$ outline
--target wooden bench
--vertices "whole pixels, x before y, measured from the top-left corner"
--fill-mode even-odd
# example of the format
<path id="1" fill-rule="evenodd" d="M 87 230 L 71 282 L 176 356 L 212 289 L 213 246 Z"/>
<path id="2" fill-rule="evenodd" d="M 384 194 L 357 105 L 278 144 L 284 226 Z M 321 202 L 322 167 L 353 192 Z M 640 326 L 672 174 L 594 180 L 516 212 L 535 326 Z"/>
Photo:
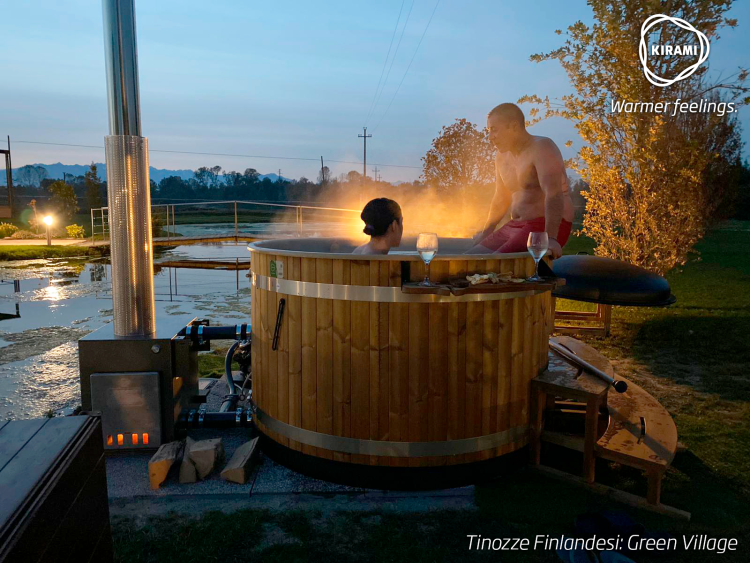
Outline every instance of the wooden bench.
<path id="1" fill-rule="evenodd" d="M 673 460 L 677 447 L 677 431 L 672 418 L 660 403 L 640 387 L 621 377 L 616 378 L 627 383 L 628 387 L 624 393 L 618 393 L 612 389 L 601 393 L 598 386 L 590 380 L 595 376 L 558 371 L 544 373 L 532 381 L 531 462 L 535 465 L 539 464 L 539 441 L 548 441 L 584 452 L 584 482 L 593 483 L 595 479 L 593 458 L 597 457 L 643 470 L 647 474 L 648 486 L 646 501 L 649 506 L 662 508 L 666 512 L 689 518 L 689 514 L 661 505 L 660 498 L 662 477 Z M 585 430 L 585 437 L 563 439 L 557 434 L 543 430 L 543 411 L 547 405 L 538 398 L 538 394 L 555 391 L 561 395 L 582 398 L 587 402 Z M 571 337 L 561 336 L 550 340 L 564 346 L 587 362 L 614 377 L 614 371 L 609 361 L 593 348 Z M 593 405 L 604 407 L 604 414 L 608 417 L 606 429 L 601 437 L 593 437 L 597 427 L 592 414 Z M 598 397 L 606 398 L 600 404 Z M 554 378 L 554 385 L 549 381 Z"/>

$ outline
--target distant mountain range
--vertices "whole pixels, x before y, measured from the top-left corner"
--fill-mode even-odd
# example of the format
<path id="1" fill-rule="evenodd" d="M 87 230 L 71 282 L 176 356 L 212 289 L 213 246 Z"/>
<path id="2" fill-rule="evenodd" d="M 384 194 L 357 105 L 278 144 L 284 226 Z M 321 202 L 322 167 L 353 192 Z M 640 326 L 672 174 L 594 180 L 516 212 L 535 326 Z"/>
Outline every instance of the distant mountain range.
<path id="1" fill-rule="evenodd" d="M 47 178 L 56 179 L 63 179 L 63 174 L 75 176 L 82 176 L 85 172 L 89 170 L 89 165 L 78 165 L 80 164 L 67 165 L 60 163 L 53 164 L 33 164 L 33 166 L 39 166 L 44 167 L 47 171 Z M 158 183 L 165 178 L 173 176 L 177 176 L 187 181 L 195 176 L 193 170 L 185 169 L 177 169 L 173 170 L 150 167 L 150 179 Z M 95 163 L 97 167 L 97 171 L 99 176 L 102 180 L 106 180 L 106 167 L 104 163 Z M 258 176 L 261 180 L 267 178 L 273 182 L 277 181 L 280 177 L 275 173 Z M 4 171 L 0 176 L 0 185 L 6 184 Z M 19 168 L 13 168 L 12 171 L 14 179 Z M 281 176 L 283 180 L 289 181 L 291 179 Z"/>

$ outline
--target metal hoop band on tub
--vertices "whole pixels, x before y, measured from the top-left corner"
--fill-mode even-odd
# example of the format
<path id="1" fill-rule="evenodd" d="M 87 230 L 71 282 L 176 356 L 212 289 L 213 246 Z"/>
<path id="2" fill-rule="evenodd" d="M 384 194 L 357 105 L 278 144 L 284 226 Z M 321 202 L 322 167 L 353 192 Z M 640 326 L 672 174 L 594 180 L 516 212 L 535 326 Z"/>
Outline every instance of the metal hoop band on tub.
<path id="1" fill-rule="evenodd" d="M 255 406 L 256 420 L 272 431 L 292 440 L 311 446 L 319 447 L 328 450 L 353 454 L 396 457 L 415 457 L 446 456 L 473 453 L 519 441 L 528 441 L 528 426 L 518 426 L 504 431 L 482 436 L 444 441 L 418 442 L 400 442 L 359 439 L 325 434 L 292 426 L 268 415 L 259 407 Z"/>
<path id="2" fill-rule="evenodd" d="M 375 286 L 360 286 L 298 281 L 270 277 L 252 272 L 252 287 L 259 289 L 287 295 L 346 301 L 353 301 L 387 303 L 441 303 L 480 302 L 527 297 L 550 291 L 550 289 L 537 289 L 498 293 L 468 294 L 459 296 L 427 294 L 409 294 L 402 292 L 401 287 Z"/>

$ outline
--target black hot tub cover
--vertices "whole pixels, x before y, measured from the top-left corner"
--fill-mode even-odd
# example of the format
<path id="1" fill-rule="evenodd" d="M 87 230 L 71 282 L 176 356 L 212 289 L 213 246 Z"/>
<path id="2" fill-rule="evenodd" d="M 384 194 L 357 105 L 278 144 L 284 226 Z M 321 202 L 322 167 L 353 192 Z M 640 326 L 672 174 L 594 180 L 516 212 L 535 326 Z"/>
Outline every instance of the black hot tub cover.
<path id="1" fill-rule="evenodd" d="M 555 260 L 552 265 L 555 276 L 565 279 L 565 284 L 557 287 L 553 293 L 557 297 L 603 304 L 625 306 L 665 306 L 673 303 L 677 300 L 671 293 L 669 284 L 665 278 L 640 267 L 609 258 L 587 255 L 568 255 Z"/>

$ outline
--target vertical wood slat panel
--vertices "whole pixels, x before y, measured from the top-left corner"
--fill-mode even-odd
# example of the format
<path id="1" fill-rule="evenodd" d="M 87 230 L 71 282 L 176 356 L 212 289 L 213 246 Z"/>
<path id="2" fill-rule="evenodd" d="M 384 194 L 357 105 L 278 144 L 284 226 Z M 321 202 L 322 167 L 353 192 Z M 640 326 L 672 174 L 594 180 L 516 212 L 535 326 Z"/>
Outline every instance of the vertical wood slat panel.
<path id="1" fill-rule="evenodd" d="M 316 326 L 317 322 L 316 307 L 317 298 L 302 297 L 301 313 L 302 325 L 301 335 L 302 341 L 302 391 L 301 420 L 302 428 L 316 431 L 317 401 L 316 393 L 317 375 L 316 349 L 317 343 Z M 314 282 L 316 278 L 315 267 L 315 259 L 309 258 L 301 258 L 301 281 Z M 302 444 L 302 452 L 317 456 L 317 448 Z"/>
<path id="2" fill-rule="evenodd" d="M 514 300 L 501 300 L 499 306 L 498 362 L 498 377 L 497 400 L 498 404 L 497 415 L 497 432 L 508 430 L 511 426 L 512 378 L 512 334 L 513 304 Z M 500 456 L 510 450 L 510 445 L 500 445 L 497 452 Z"/>
<path id="3" fill-rule="evenodd" d="M 513 304 L 515 300 L 502 300 L 499 305 L 499 309 L 498 362 L 498 404 L 502 405 L 498 409 L 497 430 L 502 431 L 507 430 L 511 427 L 512 407 L 512 336 Z M 514 260 L 501 260 L 500 267 L 500 272 L 514 274 Z M 511 443 L 498 447 L 498 456 L 513 451 Z"/>
<path id="4" fill-rule="evenodd" d="M 261 365 L 261 371 L 260 375 L 262 407 L 269 415 L 271 414 L 270 397 L 268 386 L 269 356 L 267 314 L 268 290 L 260 290 L 259 294 L 260 304 L 259 313 L 260 319 L 261 339 L 260 343 Z M 259 257 L 259 273 L 264 276 L 267 275 L 267 261 L 268 255 L 262 253 Z M 269 437 L 273 434 L 266 429 L 266 433 Z"/>
<path id="5" fill-rule="evenodd" d="M 448 410 L 448 371 L 449 367 L 448 334 L 448 304 L 432 304 L 429 311 L 429 369 L 428 392 L 428 419 L 429 423 L 427 439 L 431 441 L 443 441 L 447 439 L 448 418 L 450 414 Z M 436 283 L 445 282 L 449 277 L 449 262 L 445 261 L 433 262 L 433 273 Z M 431 465 L 444 465 L 447 460 L 447 455 L 431 459 Z"/>
<path id="6" fill-rule="evenodd" d="M 499 301 L 489 301 L 485 303 L 484 314 L 483 349 L 482 413 L 482 434 L 491 434 L 497 432 L 497 394 L 499 371 L 499 359 L 497 346 L 498 342 L 499 318 Z M 485 271 L 499 273 L 501 269 L 501 262 L 498 258 L 485 261 Z M 481 459 L 489 459 L 495 452 L 495 448 L 482 451 Z"/>
<path id="7" fill-rule="evenodd" d="M 278 294 L 276 299 L 277 313 L 281 299 L 285 299 L 285 307 L 282 318 L 277 347 L 277 394 L 278 392 L 277 405 L 278 419 L 287 423 L 289 422 L 289 372 L 288 368 L 289 362 L 288 339 L 289 331 L 288 314 L 288 295 Z M 286 275 L 289 267 L 289 258 L 285 257 L 277 257 L 277 261 L 281 261 Z M 288 437 L 281 436 L 279 441 L 286 446 L 290 446 Z"/>
<path id="8" fill-rule="evenodd" d="M 370 402 L 369 398 L 370 360 L 369 317 L 370 311 L 368 302 L 352 302 L 351 307 L 351 404 L 352 420 L 351 427 L 352 437 L 363 439 L 369 439 L 369 412 Z M 369 261 L 361 260 L 351 261 L 351 285 L 369 285 Z M 369 456 L 364 455 L 351 454 L 352 463 L 369 464 Z"/>
<path id="9" fill-rule="evenodd" d="M 367 328 L 369 335 L 369 348 L 370 366 L 369 375 L 369 399 L 370 403 L 369 416 L 369 438 L 375 440 L 379 439 L 380 432 L 379 425 L 380 419 L 379 408 L 381 393 L 386 390 L 381 389 L 380 372 L 380 303 L 369 303 L 369 324 Z M 377 286 L 380 279 L 380 261 L 372 260 L 369 265 L 369 286 Z M 377 466 L 379 456 L 369 456 L 368 464 Z"/>
<path id="10" fill-rule="evenodd" d="M 252 396 L 253 402 L 257 405 L 260 398 L 260 381 L 261 373 L 259 347 L 262 338 L 260 328 L 260 322 L 258 312 L 260 308 L 260 301 L 259 292 L 261 292 L 251 285 L 251 327 L 252 341 L 254 348 L 251 355 L 252 389 Z M 251 271 L 256 274 L 259 274 L 258 265 L 261 259 L 261 255 L 254 251 L 251 255 Z"/>
<path id="11" fill-rule="evenodd" d="M 267 339 L 265 345 L 268 351 L 268 366 L 264 375 L 268 394 L 268 398 L 269 414 L 273 417 L 278 419 L 278 352 L 272 349 L 272 343 L 275 327 L 278 299 L 276 291 L 268 291 L 266 305 Z M 276 259 L 276 255 L 267 255 L 264 266 L 266 275 L 270 276 L 271 269 L 270 267 L 271 261 Z M 281 436 L 274 432 L 271 433 L 274 440 L 281 442 Z"/>
<path id="12" fill-rule="evenodd" d="M 499 301 L 489 301 L 484 304 L 483 356 L 482 401 L 482 422 L 481 429 L 483 435 L 496 433 L 497 425 L 497 398 L 498 376 L 498 352 L 497 348 L 498 340 L 499 306 Z M 488 459 L 494 450 L 490 449 L 482 452 L 481 459 Z"/>
<path id="13" fill-rule="evenodd" d="M 531 377 L 532 379 L 538 375 L 540 364 L 539 351 L 542 344 L 542 328 L 541 330 L 543 300 L 544 294 L 539 294 L 532 297 L 532 337 L 531 356 L 532 372 Z"/>
<path id="14" fill-rule="evenodd" d="M 390 375 L 389 404 L 389 429 L 392 441 L 409 441 L 408 412 L 409 390 L 408 386 L 409 366 L 409 305 L 404 303 L 390 303 L 389 308 L 389 371 Z M 389 262 L 389 286 L 401 287 L 401 262 Z M 391 458 L 391 466 L 408 466 L 408 460 L 396 458 Z"/>
<path id="15" fill-rule="evenodd" d="M 389 305 L 385 303 L 379 303 L 379 314 L 378 336 L 379 344 L 379 371 L 378 375 L 380 392 L 379 402 L 377 406 L 379 435 L 378 440 L 390 440 L 390 416 L 389 411 L 390 391 L 389 331 Z M 385 261 L 379 261 L 379 276 L 377 286 L 389 286 L 389 263 Z M 390 465 L 390 460 L 386 457 L 381 455 L 378 459 L 378 465 Z"/>
<path id="16" fill-rule="evenodd" d="M 333 428 L 333 301 L 329 299 L 318 299 L 316 306 L 316 324 L 317 346 L 316 355 L 317 367 L 316 379 L 317 383 L 316 394 L 316 423 L 317 431 L 324 434 L 333 434 Z M 332 259 L 323 259 L 316 259 L 316 279 L 318 283 L 332 284 Z M 326 459 L 333 459 L 332 451 L 322 448 L 318 448 L 318 455 Z"/>
<path id="17" fill-rule="evenodd" d="M 409 304 L 409 371 L 408 375 L 409 401 L 408 411 L 409 427 L 408 440 L 415 442 L 420 442 L 428 440 L 429 416 L 428 402 L 429 354 L 429 304 Z M 424 460 L 412 457 L 409 461 L 409 466 L 414 467 L 422 466 Z"/>
<path id="18" fill-rule="evenodd" d="M 424 280 L 426 269 L 423 261 L 421 260 L 410 262 L 409 273 L 409 281 L 414 282 L 421 282 Z"/>
<path id="19" fill-rule="evenodd" d="M 288 294 L 287 298 L 288 322 L 288 341 L 289 352 L 288 356 L 289 390 L 289 407 L 288 412 L 290 426 L 301 427 L 302 377 L 302 346 L 301 297 Z M 300 280 L 301 272 L 301 259 L 297 257 L 289 257 L 287 279 Z M 301 451 L 301 444 L 295 440 L 290 442 L 290 447 L 295 450 Z"/>
<path id="20" fill-rule="evenodd" d="M 448 424 L 447 431 L 448 439 L 459 439 L 465 437 L 466 418 L 465 411 L 466 335 L 466 303 L 449 303 L 448 308 Z M 450 261 L 449 268 L 449 277 L 463 277 L 467 275 L 468 261 Z M 465 454 L 461 454 L 447 457 L 446 463 L 450 465 L 464 462 L 466 458 Z"/>
<path id="21" fill-rule="evenodd" d="M 466 309 L 466 376 L 465 383 L 466 393 L 465 397 L 466 429 L 466 437 L 472 437 L 481 435 L 482 380 L 483 376 L 483 356 L 482 352 L 483 340 L 483 330 L 484 302 L 468 302 Z M 467 454 L 467 461 L 477 461 L 478 454 Z"/>
<path id="22" fill-rule="evenodd" d="M 513 299 L 511 356 L 511 403 L 510 424 L 511 428 L 524 425 L 523 412 L 524 379 L 523 368 L 523 319 L 524 307 L 523 298 Z M 516 277 L 524 274 L 523 262 L 519 259 L 515 259 L 513 265 L 513 272 Z"/>
<path id="23" fill-rule="evenodd" d="M 536 375 L 533 371 L 533 358 L 532 353 L 534 338 L 534 326 L 533 321 L 535 300 L 534 296 L 524 297 L 524 348 L 523 352 L 524 360 L 523 364 L 524 368 L 524 407 L 522 412 L 525 424 L 529 424 L 530 388 L 530 381 Z M 526 268 L 524 277 L 529 277 L 533 275 L 535 271 L 535 263 L 529 256 L 524 262 Z"/>
<path id="24" fill-rule="evenodd" d="M 350 437 L 351 395 L 351 301 L 334 300 L 333 306 L 333 435 Z M 332 277 L 334 284 L 350 285 L 350 262 L 346 260 L 333 260 Z M 347 453 L 333 452 L 333 459 L 338 461 L 351 462 L 351 455 Z"/>
<path id="25" fill-rule="evenodd" d="M 544 334 L 544 342 L 543 349 L 540 353 L 542 365 L 546 366 L 548 362 L 548 342 L 553 330 L 554 324 L 554 319 L 555 299 L 550 291 L 545 294 L 545 299 Z M 551 260 L 548 259 L 548 263 L 551 267 Z"/>
<path id="26" fill-rule="evenodd" d="M 483 356 L 484 302 L 468 302 L 467 307 L 466 348 L 466 413 L 467 430 L 466 438 L 482 435 L 482 391 L 483 369 Z M 470 260 L 467 265 L 469 274 L 485 273 L 485 261 L 477 260 Z M 466 461 L 477 461 L 480 457 L 478 453 L 467 454 Z"/>

